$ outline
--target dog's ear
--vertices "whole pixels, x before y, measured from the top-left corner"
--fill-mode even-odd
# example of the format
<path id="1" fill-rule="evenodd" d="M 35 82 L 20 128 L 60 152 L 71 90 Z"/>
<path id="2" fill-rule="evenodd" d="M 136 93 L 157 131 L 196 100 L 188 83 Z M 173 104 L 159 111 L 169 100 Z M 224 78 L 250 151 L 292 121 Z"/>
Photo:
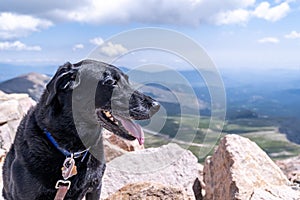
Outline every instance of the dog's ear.
<path id="1" fill-rule="evenodd" d="M 68 62 L 61 66 L 60 66 L 53 78 L 50 81 L 47 85 L 46 88 L 48 92 L 48 96 L 46 101 L 46 105 L 49 105 L 53 100 L 56 96 L 58 91 L 61 90 L 73 89 L 77 86 L 79 85 L 79 80 L 76 80 L 77 73 L 79 68 L 75 66 Z"/>

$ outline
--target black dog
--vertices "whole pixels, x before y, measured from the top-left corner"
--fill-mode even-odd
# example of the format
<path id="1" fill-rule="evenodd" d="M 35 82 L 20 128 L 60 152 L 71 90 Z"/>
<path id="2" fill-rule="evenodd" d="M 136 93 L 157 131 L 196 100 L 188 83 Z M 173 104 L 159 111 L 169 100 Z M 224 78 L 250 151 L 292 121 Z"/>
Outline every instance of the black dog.
<path id="1" fill-rule="evenodd" d="M 53 200 L 57 194 L 58 189 L 62 193 L 66 192 L 64 199 L 75 200 L 80 200 L 85 196 L 87 200 L 95 200 L 100 198 L 101 182 L 105 168 L 101 132 L 103 127 L 128 140 L 138 139 L 139 143 L 143 143 L 143 133 L 141 127 L 131 120 L 139 120 L 148 119 L 159 110 L 159 104 L 151 98 L 131 88 L 129 84 L 128 77 L 117 68 L 108 64 L 91 60 L 85 60 L 75 64 L 67 63 L 60 67 L 49 83 L 40 100 L 35 107 L 30 110 L 19 125 L 14 142 L 6 157 L 3 169 L 3 195 L 6 200 Z"/>

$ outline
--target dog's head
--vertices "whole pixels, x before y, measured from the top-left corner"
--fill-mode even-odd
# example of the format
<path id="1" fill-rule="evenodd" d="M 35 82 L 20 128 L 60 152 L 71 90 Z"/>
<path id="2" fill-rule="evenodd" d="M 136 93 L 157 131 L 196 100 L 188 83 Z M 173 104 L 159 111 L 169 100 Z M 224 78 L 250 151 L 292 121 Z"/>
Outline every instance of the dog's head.
<path id="1" fill-rule="evenodd" d="M 46 106 L 60 105 L 58 107 L 62 108 L 62 113 L 64 107 L 73 107 L 72 111 L 73 117 L 76 110 L 77 116 L 81 116 L 76 120 L 90 121 L 92 124 L 96 120 L 98 124 L 117 135 L 129 140 L 137 139 L 141 145 L 144 141 L 144 135 L 142 129 L 134 120 L 143 120 L 148 119 L 159 110 L 159 103 L 150 97 L 132 88 L 129 83 L 128 76 L 115 66 L 100 62 L 91 60 L 85 60 L 75 64 L 67 63 L 60 67 L 47 86 L 46 99 Z"/>

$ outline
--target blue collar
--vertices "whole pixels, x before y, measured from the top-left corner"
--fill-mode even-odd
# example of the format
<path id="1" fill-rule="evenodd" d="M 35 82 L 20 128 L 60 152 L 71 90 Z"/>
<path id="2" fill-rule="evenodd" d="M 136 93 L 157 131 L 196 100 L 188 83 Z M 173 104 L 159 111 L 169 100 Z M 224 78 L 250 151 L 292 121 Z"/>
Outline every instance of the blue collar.
<path id="1" fill-rule="evenodd" d="M 72 157 L 73 154 L 73 158 L 78 158 L 82 156 L 81 162 L 83 162 L 83 161 L 87 155 L 87 154 L 89 151 L 90 147 L 85 150 L 78 152 L 72 153 L 65 149 L 64 149 L 61 147 L 59 145 L 53 137 L 50 132 L 47 131 L 47 129 L 44 129 L 44 132 L 47 137 L 49 140 L 56 148 L 58 150 L 64 155 L 67 157 Z"/>

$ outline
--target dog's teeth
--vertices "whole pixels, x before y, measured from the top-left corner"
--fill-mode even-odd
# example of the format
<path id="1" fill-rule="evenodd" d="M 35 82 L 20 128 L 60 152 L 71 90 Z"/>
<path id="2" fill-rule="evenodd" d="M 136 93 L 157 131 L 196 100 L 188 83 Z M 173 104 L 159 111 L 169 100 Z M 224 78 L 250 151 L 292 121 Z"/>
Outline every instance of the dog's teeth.
<path id="1" fill-rule="evenodd" d="M 117 125 L 120 124 L 116 121 L 113 122 Z"/>
<path id="2" fill-rule="evenodd" d="M 110 112 L 108 111 L 104 111 L 104 113 L 106 116 L 106 117 L 110 118 L 112 116 Z"/>
<path id="3" fill-rule="evenodd" d="M 109 117 L 109 118 L 113 123 L 114 119 L 113 117 Z"/>

